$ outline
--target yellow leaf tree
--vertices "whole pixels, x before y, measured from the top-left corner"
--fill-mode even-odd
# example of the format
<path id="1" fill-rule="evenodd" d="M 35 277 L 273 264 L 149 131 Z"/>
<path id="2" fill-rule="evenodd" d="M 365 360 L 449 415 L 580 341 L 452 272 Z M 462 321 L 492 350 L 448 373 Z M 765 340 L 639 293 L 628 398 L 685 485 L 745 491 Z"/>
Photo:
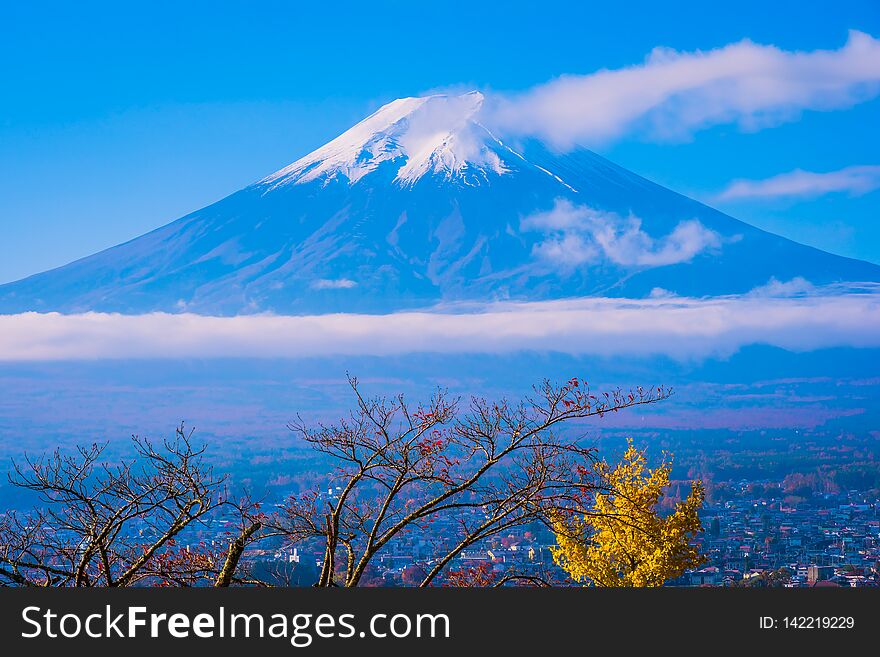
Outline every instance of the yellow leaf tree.
<path id="1" fill-rule="evenodd" d="M 550 518 L 558 542 L 553 551 L 554 560 L 575 580 L 584 584 L 602 587 L 643 587 L 658 586 L 705 562 L 693 540 L 702 529 L 698 514 L 704 500 L 704 487 L 700 481 L 693 482 L 690 495 L 676 505 L 672 513 L 664 517 L 658 507 L 670 483 L 671 461 L 665 453 L 663 461 L 655 470 L 648 469 L 645 451 L 637 449 L 630 440 L 622 461 L 613 467 L 603 460 L 597 463 L 596 470 L 605 491 L 596 495 L 593 506 L 569 518 L 556 513 Z"/>

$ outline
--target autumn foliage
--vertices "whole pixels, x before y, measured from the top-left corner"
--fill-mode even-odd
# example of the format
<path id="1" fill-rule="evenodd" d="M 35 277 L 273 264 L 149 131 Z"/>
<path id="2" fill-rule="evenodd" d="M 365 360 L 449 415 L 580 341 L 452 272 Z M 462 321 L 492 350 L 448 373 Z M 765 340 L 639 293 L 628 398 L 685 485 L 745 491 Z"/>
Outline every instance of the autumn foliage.
<path id="1" fill-rule="evenodd" d="M 648 468 L 645 450 L 636 449 L 631 440 L 620 464 L 611 467 L 605 460 L 596 463 L 596 470 L 605 489 L 595 492 L 593 505 L 588 505 L 578 514 L 553 513 L 552 522 L 558 545 L 553 551 L 555 561 L 577 582 L 600 587 L 646 587 L 661 586 L 666 582 L 703 563 L 703 558 L 693 541 L 702 529 L 698 514 L 704 500 L 704 490 L 700 480 L 693 483 L 690 495 L 676 506 L 671 514 L 664 516 L 659 511 L 661 500 L 670 483 L 671 461 L 665 458 L 654 471 Z"/>

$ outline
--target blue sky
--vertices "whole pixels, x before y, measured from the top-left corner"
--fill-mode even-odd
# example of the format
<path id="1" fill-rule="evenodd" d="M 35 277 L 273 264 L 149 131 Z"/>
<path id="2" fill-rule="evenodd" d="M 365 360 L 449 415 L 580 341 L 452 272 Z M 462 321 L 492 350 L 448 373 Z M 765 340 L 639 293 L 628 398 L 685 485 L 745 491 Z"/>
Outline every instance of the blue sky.
<path id="1" fill-rule="evenodd" d="M 133 237 L 205 205 L 302 156 L 392 98 L 443 88 L 476 88 L 510 95 L 567 75 L 587 75 L 601 68 L 618 69 L 641 64 L 655 46 L 683 52 L 717 49 L 744 39 L 794 52 L 842 49 L 852 28 L 880 38 L 880 3 L 863 2 L 739 2 L 724 8 L 703 2 L 631 3 L 617 7 L 552 2 L 526 3 L 334 3 L 328 8 L 291 2 L 103 4 L 4 6 L 0 9 L 0 283 L 56 266 Z M 880 99 L 875 97 L 829 111 L 808 110 L 758 128 L 723 122 L 673 138 L 626 132 L 590 146 L 615 161 L 662 184 L 711 203 L 750 223 L 839 254 L 880 262 L 880 190 L 715 199 L 733 180 L 765 180 L 791 171 L 828 172 L 880 164 Z"/>

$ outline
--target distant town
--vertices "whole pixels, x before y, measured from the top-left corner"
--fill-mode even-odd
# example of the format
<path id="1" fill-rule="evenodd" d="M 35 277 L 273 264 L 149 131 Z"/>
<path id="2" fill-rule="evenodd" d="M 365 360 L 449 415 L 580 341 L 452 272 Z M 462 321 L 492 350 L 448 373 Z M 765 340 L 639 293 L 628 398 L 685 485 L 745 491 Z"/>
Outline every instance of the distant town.
<path id="1" fill-rule="evenodd" d="M 708 561 L 705 567 L 689 573 L 670 584 L 688 586 L 853 586 L 880 586 L 880 501 L 857 491 L 815 494 L 812 498 L 793 505 L 781 499 L 759 493 L 760 487 L 744 481 L 736 485 L 742 497 L 706 506 L 703 521 L 705 531 L 701 542 Z"/>
<path id="2" fill-rule="evenodd" d="M 709 493 L 701 518 L 704 530 L 699 541 L 707 562 L 700 568 L 688 572 L 666 585 L 689 587 L 880 587 L 880 498 L 876 485 L 880 470 L 876 464 L 877 438 L 836 437 L 830 446 L 825 437 L 801 436 L 800 441 L 761 441 L 759 452 L 749 440 L 737 441 L 723 449 L 708 440 L 703 451 L 677 444 L 682 463 L 693 476 L 694 463 L 702 463 Z M 495 537 L 462 552 L 450 567 L 443 581 L 448 585 L 533 585 L 537 582 L 559 585 L 575 584 L 553 562 L 551 548 L 556 545 L 553 534 L 541 524 L 532 524 Z M 377 586 L 417 585 L 442 537 L 454 535 L 456 519 L 437 520 L 429 534 L 415 533 L 389 545 L 365 584 Z M 310 585 L 318 570 L 324 548 L 322 544 L 280 545 L 270 550 L 263 544 L 246 555 L 257 575 L 281 577 L 289 584 Z M 731 472 L 774 477 L 725 479 Z M 335 494 L 334 486 L 328 484 L 321 495 L 331 501 Z M 682 492 L 672 487 L 669 504 L 673 504 Z M 860 487 L 848 488 L 844 483 L 862 483 Z"/>
<path id="3" fill-rule="evenodd" d="M 782 489 L 771 481 L 750 482 L 743 480 L 732 486 L 735 497 L 706 504 L 702 517 L 704 531 L 699 541 L 707 560 L 704 566 L 666 584 L 670 586 L 880 587 L 880 499 L 855 490 L 819 494 L 793 503 L 771 492 Z M 508 533 L 462 552 L 448 571 L 454 576 L 469 572 L 481 586 L 509 580 L 510 585 L 540 581 L 560 585 L 572 584 L 554 564 L 551 549 L 555 544 L 552 533 L 537 523 Z M 378 561 L 378 569 L 366 583 L 376 586 L 416 586 L 431 564 L 433 539 L 454 531 L 453 520 L 437 522 L 430 536 L 415 534 L 391 544 Z M 318 572 L 323 554 L 323 545 L 317 543 L 256 549 L 246 555 L 257 575 L 285 578 L 288 584 L 309 585 Z M 324 496 L 332 498 L 334 491 L 330 486 Z"/>

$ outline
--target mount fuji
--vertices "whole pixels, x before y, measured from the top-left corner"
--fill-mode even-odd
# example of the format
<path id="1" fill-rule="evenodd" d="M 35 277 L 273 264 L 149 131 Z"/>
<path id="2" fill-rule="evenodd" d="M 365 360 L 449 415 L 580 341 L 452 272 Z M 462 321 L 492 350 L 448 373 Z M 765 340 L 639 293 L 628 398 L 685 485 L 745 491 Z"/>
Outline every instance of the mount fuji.
<path id="1" fill-rule="evenodd" d="M 583 148 L 560 154 L 534 140 L 509 140 L 485 123 L 481 93 L 396 99 L 322 147 L 285 168 L 213 204 L 130 241 L 53 270 L 0 287 L 0 313 L 101 311 L 133 314 L 157 311 L 223 315 L 270 313 L 386 312 L 445 304 L 506 300 L 535 301 L 587 296 L 640 297 L 669 293 L 696 297 L 745 293 L 770 282 L 801 278 L 814 285 L 880 280 L 880 266 L 834 255 L 770 234 L 655 184 Z"/>

